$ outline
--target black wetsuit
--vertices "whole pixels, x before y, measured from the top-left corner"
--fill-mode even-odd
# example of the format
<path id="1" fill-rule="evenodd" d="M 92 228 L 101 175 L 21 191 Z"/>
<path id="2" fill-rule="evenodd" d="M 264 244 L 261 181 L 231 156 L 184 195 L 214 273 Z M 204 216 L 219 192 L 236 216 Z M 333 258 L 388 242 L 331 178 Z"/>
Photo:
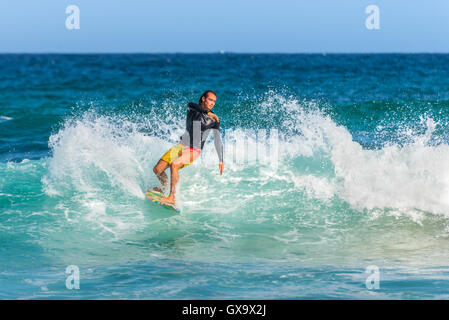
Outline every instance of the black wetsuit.
<path id="1" fill-rule="evenodd" d="M 223 162 L 223 147 L 220 135 L 220 123 L 216 122 L 207 115 L 208 112 L 214 112 L 205 110 L 198 104 L 190 102 L 187 105 L 186 131 L 181 137 L 181 142 L 185 145 L 193 148 L 202 150 L 205 142 L 210 132 L 213 131 L 215 148 L 217 152 L 220 162 Z"/>

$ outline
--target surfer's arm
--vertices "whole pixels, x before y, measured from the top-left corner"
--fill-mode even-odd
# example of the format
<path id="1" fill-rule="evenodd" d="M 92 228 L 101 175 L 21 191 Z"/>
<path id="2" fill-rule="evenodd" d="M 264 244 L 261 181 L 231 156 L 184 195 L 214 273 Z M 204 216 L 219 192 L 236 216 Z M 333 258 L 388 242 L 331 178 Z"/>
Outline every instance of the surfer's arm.
<path id="1" fill-rule="evenodd" d="M 213 129 L 214 139 L 214 143 L 215 147 L 219 160 L 219 166 L 220 174 L 222 174 L 224 165 L 223 162 L 223 146 L 221 138 L 219 129 L 220 129 L 219 123 L 218 122 L 216 128 Z"/>

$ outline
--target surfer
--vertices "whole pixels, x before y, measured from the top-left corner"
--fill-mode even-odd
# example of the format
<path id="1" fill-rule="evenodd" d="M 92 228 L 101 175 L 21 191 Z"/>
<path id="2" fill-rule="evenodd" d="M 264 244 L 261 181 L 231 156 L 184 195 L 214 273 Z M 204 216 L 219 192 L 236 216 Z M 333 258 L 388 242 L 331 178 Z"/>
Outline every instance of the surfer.
<path id="1" fill-rule="evenodd" d="M 191 102 L 187 104 L 186 132 L 180 138 L 180 142 L 165 153 L 154 167 L 153 171 L 161 183 L 163 189 L 167 189 L 168 177 L 164 171 L 169 167 L 171 172 L 170 193 L 168 197 L 161 198 L 162 202 L 175 204 L 175 188 L 179 178 L 178 170 L 182 169 L 197 159 L 200 155 L 206 140 L 211 130 L 213 131 L 215 148 L 219 159 L 219 170 L 221 175 L 224 169 L 223 158 L 223 147 L 220 135 L 220 121 L 218 117 L 212 110 L 216 102 L 217 96 L 212 90 L 206 90 L 199 100 L 199 104 Z M 162 193 L 164 192 L 160 188 L 156 187 L 152 189 Z"/>

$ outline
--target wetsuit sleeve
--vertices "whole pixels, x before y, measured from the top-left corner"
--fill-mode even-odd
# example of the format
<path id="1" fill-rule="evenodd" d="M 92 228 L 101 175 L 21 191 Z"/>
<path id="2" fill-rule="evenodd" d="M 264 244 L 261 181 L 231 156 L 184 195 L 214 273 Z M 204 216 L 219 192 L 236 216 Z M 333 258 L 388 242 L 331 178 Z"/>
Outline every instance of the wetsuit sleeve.
<path id="1" fill-rule="evenodd" d="M 195 103 L 191 102 L 190 101 L 187 105 L 187 106 L 189 110 L 198 111 L 196 112 L 207 114 L 208 112 L 208 111 L 204 109 L 199 105 Z"/>
<path id="2" fill-rule="evenodd" d="M 220 125 L 221 124 L 217 123 L 213 131 L 214 135 L 214 143 L 215 147 L 219 160 L 219 162 L 223 162 L 223 146 L 220 134 Z"/>

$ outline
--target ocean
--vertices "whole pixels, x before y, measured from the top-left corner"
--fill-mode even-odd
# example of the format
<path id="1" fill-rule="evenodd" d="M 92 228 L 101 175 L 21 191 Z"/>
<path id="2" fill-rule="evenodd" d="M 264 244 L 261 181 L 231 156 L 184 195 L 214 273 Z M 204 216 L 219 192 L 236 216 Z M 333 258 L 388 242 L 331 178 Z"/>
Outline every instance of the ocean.
<path id="1" fill-rule="evenodd" d="M 0 54 L 0 299 L 449 299 L 449 54 L 247 54 L 219 53 L 205 54 Z M 176 201 L 183 213 L 174 216 L 147 200 L 143 192 L 158 183 L 152 169 L 162 155 L 177 142 L 185 127 L 186 103 L 197 100 L 207 88 L 218 93 L 214 111 L 220 119 L 224 153 L 224 172 L 221 176 L 211 134 L 199 159 L 181 171 Z"/>

